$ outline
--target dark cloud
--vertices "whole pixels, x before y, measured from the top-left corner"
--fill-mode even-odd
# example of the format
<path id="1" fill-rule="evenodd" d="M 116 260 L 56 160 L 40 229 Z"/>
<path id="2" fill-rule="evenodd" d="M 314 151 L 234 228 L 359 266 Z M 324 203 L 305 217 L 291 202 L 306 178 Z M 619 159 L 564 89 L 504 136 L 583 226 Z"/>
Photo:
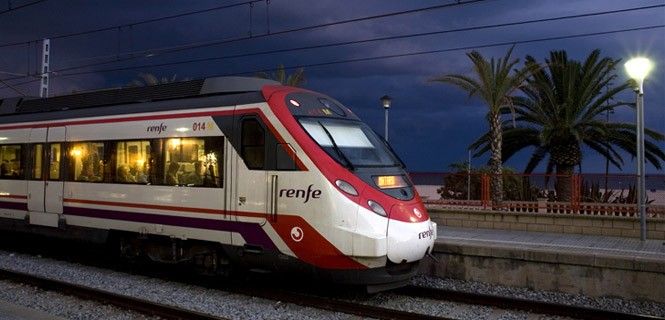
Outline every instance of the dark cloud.
<path id="1" fill-rule="evenodd" d="M 465 93 L 451 86 L 427 81 L 435 76 L 448 73 L 470 74 L 471 65 L 463 50 L 449 52 L 306 68 L 307 88 L 329 94 L 348 105 L 376 131 L 383 133 L 383 111 L 377 99 L 385 94 L 393 95 L 394 103 L 390 113 L 391 142 L 412 170 L 445 170 L 450 163 L 465 160 L 468 145 L 487 130 L 485 106 L 478 99 L 468 99 Z M 96 34 L 53 41 L 52 69 L 92 62 L 91 57 L 122 57 L 127 53 L 146 49 L 171 47 L 193 42 L 230 39 L 286 30 L 342 20 L 454 2 L 430 1 L 339 1 L 271 0 L 268 8 L 264 2 L 256 3 L 251 10 L 252 25 L 249 5 L 175 19 L 160 23 L 133 26 Z M 445 34 L 198 63 L 69 77 L 53 77 L 52 93 L 61 94 L 82 90 L 125 85 L 141 72 L 183 79 L 252 71 L 275 67 L 279 64 L 290 66 L 498 43 L 661 24 L 665 24 L 665 9 L 660 8 L 611 15 Z M 183 51 L 79 70 L 88 71 L 120 66 L 131 66 L 322 44 L 451 29 L 659 4 L 663 1 L 586 0 L 542 1 L 517 0 L 513 1 L 488 1 L 404 15 L 346 24 Z M 52 0 L 0 16 L 0 44 L 114 25 L 218 6 L 221 2 L 212 0 L 200 1 L 59 1 Z M 600 48 L 604 55 L 625 59 L 638 53 L 651 55 L 657 67 L 645 86 L 647 126 L 665 133 L 665 36 L 662 28 L 650 30 L 515 45 L 514 57 L 522 59 L 528 54 L 543 62 L 550 50 L 566 50 L 574 59 L 582 59 L 593 49 Z M 37 46 L 33 45 L 0 49 L 0 72 L 15 73 L 35 72 Z M 604 172 L 604 159 L 588 152 L 582 171 Z M 531 151 L 525 150 L 506 164 L 521 171 Z M 634 122 L 634 112 L 627 108 L 611 115 L 617 121 Z M 508 46 L 478 49 L 486 57 L 501 57 Z M 634 99 L 632 92 L 625 92 L 616 98 L 626 101 Z M 632 171 L 633 164 L 629 156 L 624 156 L 626 171 Z M 19 86 L 22 90 L 36 93 L 36 84 Z M 15 92 L 0 88 L 0 97 L 13 96 Z M 624 69 L 618 68 L 618 81 L 625 81 Z M 484 163 L 487 158 L 474 159 L 474 164 Z M 12 77 L 6 73 L 0 73 L 1 78 Z M 224 5 L 241 1 L 227 1 Z"/>

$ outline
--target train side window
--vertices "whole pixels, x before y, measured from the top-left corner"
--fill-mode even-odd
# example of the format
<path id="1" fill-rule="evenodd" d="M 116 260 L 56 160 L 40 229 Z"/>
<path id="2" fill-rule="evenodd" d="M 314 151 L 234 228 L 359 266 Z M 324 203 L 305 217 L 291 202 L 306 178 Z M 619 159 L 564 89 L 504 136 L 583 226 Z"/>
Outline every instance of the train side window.
<path id="1" fill-rule="evenodd" d="M 167 139 L 154 139 L 150 141 L 150 162 L 148 165 L 149 170 L 148 173 L 148 179 L 150 183 L 155 184 L 163 184 L 164 180 L 165 163 L 164 158 L 165 157 L 164 152 L 165 146 Z"/>
<path id="2" fill-rule="evenodd" d="M 61 143 L 54 143 L 49 145 L 49 153 L 48 157 L 49 161 L 49 171 L 48 180 L 60 180 L 61 176 L 62 151 Z"/>
<path id="3" fill-rule="evenodd" d="M 151 168 L 151 144 L 149 140 L 140 140 L 136 141 L 121 141 L 116 143 L 115 148 L 115 176 L 113 181 L 119 183 L 134 183 L 147 184 L 150 182 L 149 175 Z"/>
<path id="4" fill-rule="evenodd" d="M 224 145 L 224 137 L 208 137 L 204 138 L 205 142 L 205 148 L 203 161 L 205 168 L 204 173 L 203 186 L 210 187 L 223 187 L 223 172 L 222 168 Z"/>
<path id="5" fill-rule="evenodd" d="M 256 169 L 260 170 L 265 168 L 265 132 L 260 123 L 255 119 L 246 119 L 242 121 L 241 134 L 241 156 L 249 169 Z"/>
<path id="6" fill-rule="evenodd" d="M 32 146 L 32 159 L 31 164 L 32 164 L 30 176 L 30 179 L 35 180 L 42 180 L 44 167 L 43 165 L 44 157 L 44 144 L 36 144 Z"/>
<path id="7" fill-rule="evenodd" d="M 166 140 L 166 151 L 164 155 L 164 184 L 168 185 L 172 185 L 196 187 L 220 187 L 222 184 L 220 173 L 220 162 L 222 161 L 223 145 L 223 138 L 219 137 L 207 137 L 205 138 L 174 138 Z"/>
<path id="8" fill-rule="evenodd" d="M 104 179 L 105 166 L 104 157 L 104 143 L 98 142 L 80 142 L 80 143 L 71 143 L 68 151 L 69 159 L 69 181 L 95 182 L 102 182 Z"/>
<path id="9" fill-rule="evenodd" d="M 0 179 L 20 179 L 24 178 L 23 173 L 23 165 L 21 160 L 22 156 L 22 145 L 2 145 L 0 148 Z"/>

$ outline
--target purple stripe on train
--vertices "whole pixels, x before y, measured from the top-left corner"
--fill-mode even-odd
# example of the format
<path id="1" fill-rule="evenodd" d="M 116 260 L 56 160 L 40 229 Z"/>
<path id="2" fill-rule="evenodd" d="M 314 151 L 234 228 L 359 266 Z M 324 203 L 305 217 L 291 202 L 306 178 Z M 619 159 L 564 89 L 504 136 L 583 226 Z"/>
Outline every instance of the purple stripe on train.
<path id="1" fill-rule="evenodd" d="M 63 214 L 70 215 L 136 222 L 151 223 L 192 228 L 233 232 L 241 234 L 244 239 L 248 244 L 261 246 L 265 250 L 277 250 L 277 248 L 259 224 L 254 223 L 230 221 L 208 219 L 154 214 L 150 214 L 118 211 L 86 208 L 65 206 L 63 209 Z"/>
<path id="2" fill-rule="evenodd" d="M 0 201 L 0 208 L 7 209 L 11 209 L 27 211 L 28 210 L 27 205 L 27 203 L 23 202 L 14 202 Z"/>

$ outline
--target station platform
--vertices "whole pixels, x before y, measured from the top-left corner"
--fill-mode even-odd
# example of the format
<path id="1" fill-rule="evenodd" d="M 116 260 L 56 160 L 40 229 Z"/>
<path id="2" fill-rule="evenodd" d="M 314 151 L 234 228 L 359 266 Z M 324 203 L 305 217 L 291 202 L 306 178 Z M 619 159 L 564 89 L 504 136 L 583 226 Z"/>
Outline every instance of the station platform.
<path id="1" fill-rule="evenodd" d="M 438 261 L 428 264 L 426 272 L 439 276 L 465 280 L 472 280 L 511 286 L 526 287 L 533 289 L 585 294 L 592 296 L 618 296 L 631 299 L 646 299 L 665 303 L 665 240 L 648 240 L 644 242 L 634 238 L 536 232 L 439 226 L 437 239 L 435 243 L 434 254 Z"/>
<path id="2" fill-rule="evenodd" d="M 58 317 L 47 314 L 43 312 L 25 307 L 0 300 L 0 320 L 65 320 L 62 318 Z"/>
<path id="3" fill-rule="evenodd" d="M 456 244 L 489 246 L 499 248 L 518 249 L 524 251 L 541 251 L 560 252 L 564 254 L 577 253 L 586 256 L 621 258 L 625 260 L 640 258 L 660 260 L 665 268 L 665 240 L 647 240 L 643 242 L 638 239 L 632 238 L 552 233 L 486 229 L 454 228 L 455 227 L 438 226 L 438 232 L 437 247 L 444 245 L 452 245 Z"/>

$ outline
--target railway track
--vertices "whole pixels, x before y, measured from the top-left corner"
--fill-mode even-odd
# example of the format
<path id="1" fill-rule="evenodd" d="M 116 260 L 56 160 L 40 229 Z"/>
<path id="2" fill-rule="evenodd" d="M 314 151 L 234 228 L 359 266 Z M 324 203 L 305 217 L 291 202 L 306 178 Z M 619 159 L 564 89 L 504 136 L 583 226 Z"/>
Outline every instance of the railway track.
<path id="1" fill-rule="evenodd" d="M 227 320 L 225 318 L 133 297 L 114 293 L 98 289 L 46 278 L 26 273 L 3 269 L 0 269 L 0 279 L 8 280 L 31 285 L 39 288 L 98 302 L 132 310 L 143 314 L 160 317 L 166 319 L 181 320 Z M 361 304 L 354 302 L 334 299 L 318 296 L 279 290 L 266 290 L 262 288 L 243 288 L 236 286 L 228 288 L 230 292 L 300 305 L 320 309 L 350 314 L 368 318 L 404 320 L 418 319 L 427 320 L 447 320 L 451 318 L 431 316 L 391 309 Z"/>
<path id="2" fill-rule="evenodd" d="M 395 294 L 427 299 L 462 303 L 472 305 L 480 305 L 507 310 L 516 310 L 545 315 L 568 317 L 578 319 L 601 320 L 611 319 L 620 320 L 665 320 L 665 317 L 627 313 L 563 304 L 500 296 L 456 291 L 416 286 L 408 286 L 391 291 Z M 239 290 L 243 294 L 263 297 L 267 299 L 279 300 L 305 306 L 313 306 L 317 308 L 381 319 L 454 319 L 443 317 L 426 315 L 373 306 L 360 304 L 336 298 L 330 298 L 290 291 L 270 290 L 263 289 L 259 290 Z"/>
<path id="3" fill-rule="evenodd" d="M 229 319 L 167 305 L 128 296 L 113 293 L 106 291 L 42 277 L 20 272 L 0 269 L 0 279 L 8 280 L 20 283 L 28 284 L 45 290 L 54 291 L 62 294 L 71 295 L 82 299 L 96 301 L 105 304 L 113 305 L 117 307 L 126 308 L 143 314 L 160 317 L 164 319 L 175 320 L 227 320 Z"/>
<path id="4" fill-rule="evenodd" d="M 396 294 L 420 298 L 494 307 L 502 309 L 518 310 L 541 314 L 570 317 L 580 319 L 612 319 L 645 320 L 665 319 L 665 317 L 633 314 L 561 304 L 506 297 L 415 286 L 408 286 L 392 291 Z M 221 320 L 225 318 L 141 299 L 92 288 L 15 271 L 0 269 L 0 279 L 28 284 L 44 289 L 133 310 L 147 315 L 158 316 L 165 319 Z M 231 285 L 220 289 L 234 293 L 294 304 L 302 306 L 379 319 L 396 319 L 446 320 L 451 318 L 428 315 L 363 304 L 357 302 L 288 290 L 270 289 L 263 287 Z"/>
<path id="5" fill-rule="evenodd" d="M 665 319 L 664 317 L 626 313 L 564 304 L 500 296 L 457 291 L 416 286 L 408 286 L 406 287 L 394 290 L 394 293 L 399 294 L 422 298 L 451 301 L 470 304 L 483 305 L 504 309 L 508 309 L 526 311 L 541 314 L 570 317 L 578 319 L 601 320 L 609 319 L 624 320 L 648 320 Z"/>
<path id="6" fill-rule="evenodd" d="M 252 296 L 273 300 L 277 300 L 304 306 L 355 315 L 357 316 L 378 319 L 407 320 L 419 319 L 420 320 L 452 320 L 456 318 L 434 316 L 369 305 L 359 303 L 345 300 L 285 290 L 267 290 L 264 288 L 252 289 L 242 288 L 233 288 L 231 291 Z"/>
<path id="7" fill-rule="evenodd" d="M 419 314 L 360 303 L 346 299 L 344 294 L 329 295 L 315 292 L 288 287 L 278 283 L 256 282 L 212 281 L 208 278 L 204 279 L 182 278 L 183 272 L 169 272 L 158 276 L 151 267 L 137 272 L 142 275 L 191 284 L 212 289 L 288 303 L 325 310 L 381 319 L 450 319 L 443 317 Z M 580 319 L 661 319 L 665 320 L 665 317 L 625 313 L 592 308 L 506 297 L 415 286 L 409 286 L 391 291 L 394 294 L 425 299 L 463 303 L 473 305 L 480 305 L 507 310 L 517 310 L 548 315 L 563 316 Z M 42 278 L 23 273 L 0 269 L 0 278 L 26 283 L 42 288 L 69 294 L 86 299 L 98 301 L 169 319 L 225 319 L 219 317 L 133 298 L 116 294 Z M 111 268 L 121 272 L 127 272 L 126 268 Z M 94 265 L 102 267 L 98 261 Z"/>

